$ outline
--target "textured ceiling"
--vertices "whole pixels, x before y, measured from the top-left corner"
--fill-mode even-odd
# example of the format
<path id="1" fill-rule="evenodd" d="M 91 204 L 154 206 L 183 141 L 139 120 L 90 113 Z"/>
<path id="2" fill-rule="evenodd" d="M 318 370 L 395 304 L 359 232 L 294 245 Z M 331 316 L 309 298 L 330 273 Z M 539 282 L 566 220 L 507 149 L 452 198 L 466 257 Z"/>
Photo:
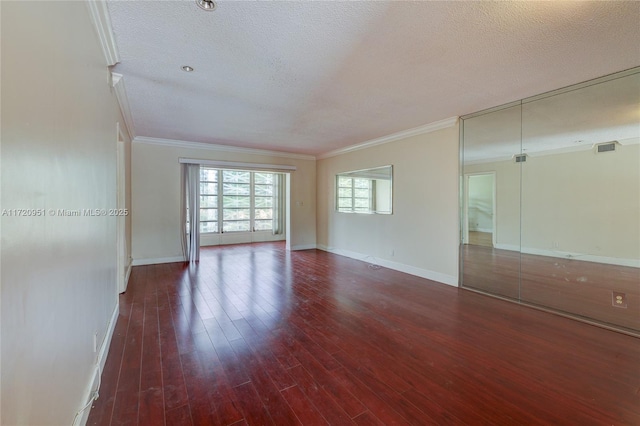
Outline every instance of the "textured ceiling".
<path id="1" fill-rule="evenodd" d="M 335 2 L 265 2 L 219 1 L 214 12 L 201 11 L 193 1 L 110 1 L 108 5 L 121 61 L 113 70 L 124 75 L 136 135 L 310 154 L 320 154 L 454 116 L 463 115 L 628 68 L 640 65 L 640 2 Z M 185 74 L 180 67 L 188 64 L 196 70 Z"/>
<path id="2" fill-rule="evenodd" d="M 481 162 L 510 159 L 513 155 L 522 152 L 532 154 L 558 153 L 592 148 L 594 144 L 617 141 L 623 144 L 631 144 L 640 143 L 640 72 L 610 80 L 547 96 L 525 100 L 522 105 L 518 104 L 486 113 L 480 114 L 464 120 L 464 157 L 465 163 Z"/>

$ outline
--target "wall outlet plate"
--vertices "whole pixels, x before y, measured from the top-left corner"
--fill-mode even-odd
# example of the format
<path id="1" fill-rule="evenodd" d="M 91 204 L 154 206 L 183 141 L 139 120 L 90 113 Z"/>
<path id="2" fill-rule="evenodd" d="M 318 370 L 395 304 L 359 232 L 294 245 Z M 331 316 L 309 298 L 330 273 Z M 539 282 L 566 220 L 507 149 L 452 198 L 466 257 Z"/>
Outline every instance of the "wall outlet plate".
<path id="1" fill-rule="evenodd" d="M 613 291 L 615 292 L 612 292 L 612 305 L 615 307 L 623 308 L 627 308 L 627 298 L 625 293 L 617 292 Z"/>

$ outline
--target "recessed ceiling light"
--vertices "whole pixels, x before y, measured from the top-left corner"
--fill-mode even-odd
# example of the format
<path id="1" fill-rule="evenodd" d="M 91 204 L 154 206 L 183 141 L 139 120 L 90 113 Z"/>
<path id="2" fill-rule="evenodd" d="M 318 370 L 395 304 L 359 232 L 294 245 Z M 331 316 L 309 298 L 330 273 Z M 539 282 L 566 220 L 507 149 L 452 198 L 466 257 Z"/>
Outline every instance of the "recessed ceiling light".
<path id="1" fill-rule="evenodd" d="M 212 0 L 196 0 L 196 4 L 202 9 L 206 11 L 213 11 L 216 7 L 216 3 Z"/>
<path id="2" fill-rule="evenodd" d="M 190 66 L 186 65 L 184 66 L 182 66 L 181 69 L 186 72 L 190 72 L 194 71 L 194 68 Z"/>

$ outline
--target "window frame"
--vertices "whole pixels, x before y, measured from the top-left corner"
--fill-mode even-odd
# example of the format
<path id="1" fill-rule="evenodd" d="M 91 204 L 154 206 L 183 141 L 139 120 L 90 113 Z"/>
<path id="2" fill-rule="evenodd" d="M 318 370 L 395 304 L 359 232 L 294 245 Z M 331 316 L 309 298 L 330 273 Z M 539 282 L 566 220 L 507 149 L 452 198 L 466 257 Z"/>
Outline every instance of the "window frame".
<path id="1" fill-rule="evenodd" d="M 210 220 L 200 221 L 200 234 L 221 234 L 256 233 L 268 233 L 273 232 L 276 205 L 273 200 L 270 207 L 256 207 L 255 173 L 264 173 L 272 176 L 272 180 L 270 184 L 260 184 L 258 185 L 271 187 L 272 199 L 275 193 L 276 178 L 277 172 L 252 170 L 228 169 L 213 167 L 201 166 L 201 170 L 215 171 L 217 178 L 217 194 L 200 194 L 200 197 L 207 196 L 217 196 L 217 202 L 216 207 L 200 207 L 200 213 L 203 210 L 217 210 L 217 221 Z M 249 207 L 224 207 L 224 199 L 225 195 L 224 190 L 224 172 L 236 172 L 249 173 L 249 182 L 245 184 L 249 186 L 249 195 L 238 194 L 241 197 L 249 197 Z M 263 210 L 271 210 L 271 225 L 270 229 L 256 229 L 256 209 Z M 249 209 L 249 219 L 224 219 L 225 210 L 244 210 Z M 249 230 L 224 230 L 225 223 L 236 222 L 248 222 L 249 222 Z M 202 223 L 216 223 L 216 231 L 202 231 Z M 214 183 L 211 181 L 203 181 L 201 178 L 200 183 Z M 258 196 L 261 198 L 270 198 L 267 196 Z M 234 183 L 226 181 L 227 184 Z M 228 196 L 237 194 L 226 194 Z M 238 182 L 244 185 L 244 182 Z"/>
<path id="2" fill-rule="evenodd" d="M 337 211 L 344 213 L 357 213 L 366 214 L 372 212 L 375 201 L 375 181 L 371 179 L 351 177 L 339 176 L 336 185 L 336 201 Z M 357 189 L 361 190 L 366 188 L 356 187 L 356 180 L 358 179 L 367 181 L 367 187 L 366 189 L 368 193 L 367 197 L 356 196 L 356 191 Z M 356 207 L 356 200 L 363 200 L 367 200 L 368 207 L 366 207 L 366 211 L 356 210 L 364 207 Z M 351 199 L 351 207 L 340 207 L 340 199 Z M 351 196 L 348 197 L 340 196 L 340 189 L 351 189 Z M 346 179 L 350 181 L 350 186 L 340 186 L 340 179 Z"/>
<path id="3" fill-rule="evenodd" d="M 336 173 L 334 183 L 334 201 L 335 205 L 334 210 L 336 213 L 393 215 L 393 164 L 386 165 L 365 169 Z M 364 190 L 357 183 L 358 180 L 367 181 L 368 197 L 357 196 L 357 190 Z M 368 200 L 366 207 L 356 205 L 356 200 Z M 350 190 L 350 196 L 341 196 L 341 190 Z M 341 205 L 344 200 L 350 200 L 350 206 L 345 206 Z M 341 185 L 342 180 L 349 180 L 349 185 Z"/>

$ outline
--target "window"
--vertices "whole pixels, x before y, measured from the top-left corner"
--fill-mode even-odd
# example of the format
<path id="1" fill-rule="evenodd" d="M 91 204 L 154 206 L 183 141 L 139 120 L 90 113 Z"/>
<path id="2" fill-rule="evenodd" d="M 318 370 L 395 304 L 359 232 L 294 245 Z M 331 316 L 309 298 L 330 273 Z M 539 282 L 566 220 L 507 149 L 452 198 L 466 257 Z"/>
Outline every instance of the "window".
<path id="1" fill-rule="evenodd" d="M 230 170 L 222 170 L 222 232 L 226 232 L 251 231 L 251 172 Z"/>
<path id="2" fill-rule="evenodd" d="M 254 173 L 254 230 L 273 230 L 274 189 L 274 173 Z"/>
<path id="3" fill-rule="evenodd" d="M 368 212 L 372 210 L 372 183 L 370 179 L 339 176 L 338 179 L 338 210 L 344 212 Z"/>
<path id="4" fill-rule="evenodd" d="M 216 170 L 201 168 L 200 171 L 200 232 L 218 232 L 218 171 Z"/>
<path id="5" fill-rule="evenodd" d="M 390 165 L 374 168 L 340 173 L 336 175 L 336 208 L 337 212 L 352 213 L 383 214 L 392 214 L 392 181 L 393 167 Z"/>
<path id="6" fill-rule="evenodd" d="M 276 179 L 276 174 L 264 172 L 253 172 L 237 170 L 224 170 L 201 167 L 200 194 L 200 233 L 267 231 L 272 231 L 274 227 L 274 202 Z"/>

